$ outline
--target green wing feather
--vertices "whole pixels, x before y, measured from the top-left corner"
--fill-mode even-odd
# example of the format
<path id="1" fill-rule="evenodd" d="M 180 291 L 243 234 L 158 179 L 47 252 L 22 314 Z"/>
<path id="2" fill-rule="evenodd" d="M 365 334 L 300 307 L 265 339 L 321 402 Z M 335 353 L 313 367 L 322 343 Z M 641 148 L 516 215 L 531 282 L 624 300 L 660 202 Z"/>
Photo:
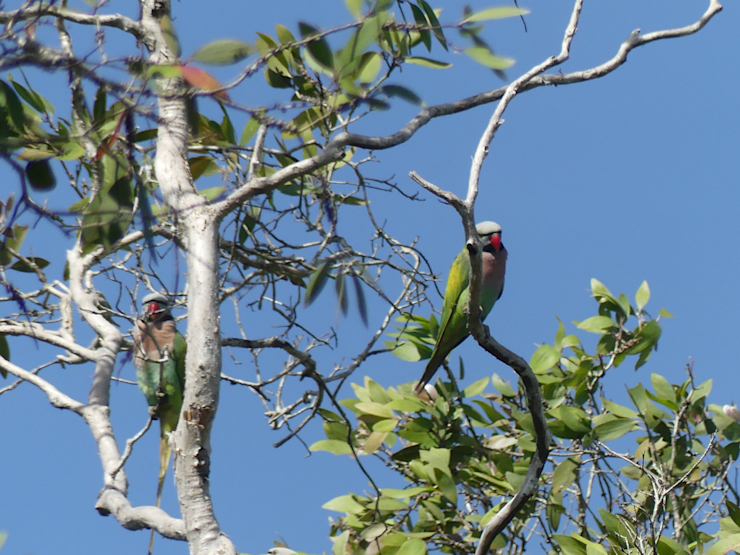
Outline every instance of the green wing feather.
<path id="1" fill-rule="evenodd" d="M 416 387 L 416 392 L 420 393 L 424 387 L 431 379 L 438 368 L 444 361 L 449 353 L 454 348 L 467 337 L 467 328 L 463 311 L 467 303 L 467 297 L 470 269 L 469 257 L 467 252 L 464 248 L 455 259 L 451 267 L 446 287 L 441 322 L 436 344 L 430 360 L 422 377 Z"/>
<path id="2" fill-rule="evenodd" d="M 164 395 L 159 404 L 159 414 L 161 434 L 160 441 L 160 470 L 157 497 L 157 506 L 160 505 L 162 491 L 171 452 L 168 435 L 176 429 L 182 405 L 185 382 L 185 361 L 187 345 L 185 340 L 180 332 L 176 332 L 172 349 L 167 361 L 162 364 L 162 387 Z M 159 366 L 157 363 L 148 363 L 152 364 Z"/>
<path id="3" fill-rule="evenodd" d="M 171 448 L 169 442 L 169 434 L 176 429 L 182 406 L 185 382 L 185 362 L 187 347 L 185 339 L 180 332 L 176 331 L 172 346 L 168 351 L 167 360 L 160 362 L 138 359 L 137 370 L 137 377 L 141 390 L 145 395 L 150 406 L 157 407 L 157 414 L 160 421 L 160 461 L 156 502 L 156 507 L 160 506 L 164 482 L 171 454 Z M 152 530 L 149 549 L 150 555 L 153 549 L 154 530 Z M 157 395 L 161 389 L 161 397 Z"/>

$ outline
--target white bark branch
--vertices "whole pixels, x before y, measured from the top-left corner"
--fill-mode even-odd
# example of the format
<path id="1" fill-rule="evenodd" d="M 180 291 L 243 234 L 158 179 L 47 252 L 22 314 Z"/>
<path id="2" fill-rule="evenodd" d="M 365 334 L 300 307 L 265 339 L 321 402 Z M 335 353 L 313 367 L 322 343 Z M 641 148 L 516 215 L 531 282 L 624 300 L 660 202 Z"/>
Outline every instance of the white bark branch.
<path id="1" fill-rule="evenodd" d="M 0 24 L 5 24 L 28 20 L 37 19 L 41 17 L 52 17 L 78 24 L 116 28 L 132 35 L 138 39 L 143 38 L 141 26 L 138 22 L 120 14 L 104 15 L 91 15 L 47 2 L 35 2 L 14 11 L 0 12 Z"/>
<path id="2" fill-rule="evenodd" d="M 82 358 L 93 362 L 98 359 L 99 353 L 90 349 L 83 347 L 72 341 L 61 336 L 59 332 L 52 331 L 48 330 L 40 324 L 31 322 L 18 322 L 2 321 L 0 324 L 0 334 L 4 334 L 14 336 L 23 336 L 35 339 L 64 349 Z"/>
<path id="3" fill-rule="evenodd" d="M 189 548 L 193 555 L 236 555 L 235 547 L 226 535 L 222 533 L 216 519 L 210 493 L 210 434 L 218 405 L 221 370 L 221 352 L 219 318 L 219 263 L 218 230 L 220 219 L 225 213 L 213 209 L 195 188 L 187 161 L 187 126 L 186 107 L 182 94 L 182 80 L 159 78 L 157 83 L 160 94 L 158 98 L 159 119 L 155 168 L 158 184 L 166 202 L 177 216 L 178 236 L 184 240 L 187 257 L 188 287 L 188 316 L 186 370 L 186 382 L 182 410 L 177 428 L 172 435 L 175 480 Z M 154 64 L 176 63 L 178 54 L 170 49 L 161 26 L 162 18 L 170 15 L 170 2 L 166 0 L 141 0 L 142 23 L 150 48 L 150 61 Z M 158 523 L 156 530 L 163 532 Z"/>
<path id="4" fill-rule="evenodd" d="M 2 357 L 0 357 L 0 368 L 15 376 L 36 386 L 46 395 L 52 405 L 57 408 L 70 410 L 80 415 L 84 405 L 63 393 L 47 381 L 35 374 L 19 367 Z"/>

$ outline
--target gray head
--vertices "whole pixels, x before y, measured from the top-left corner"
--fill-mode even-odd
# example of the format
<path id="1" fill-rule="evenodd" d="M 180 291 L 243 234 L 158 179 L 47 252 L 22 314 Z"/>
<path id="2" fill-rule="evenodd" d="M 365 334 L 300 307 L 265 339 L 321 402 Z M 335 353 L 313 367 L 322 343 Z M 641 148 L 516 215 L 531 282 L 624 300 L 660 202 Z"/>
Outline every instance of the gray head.
<path id="1" fill-rule="evenodd" d="M 152 293 L 146 296 L 145 296 L 142 302 L 142 308 L 145 315 L 145 319 L 150 320 L 155 320 L 170 319 L 172 318 L 169 312 L 171 307 L 171 302 L 168 297 L 159 293 Z"/>
<path id="2" fill-rule="evenodd" d="M 485 222 L 478 223 L 476 227 L 477 232 L 481 239 L 481 242 L 485 245 L 491 245 L 497 253 L 503 246 L 501 240 L 502 228 L 498 223 L 491 221 L 483 221 Z"/>

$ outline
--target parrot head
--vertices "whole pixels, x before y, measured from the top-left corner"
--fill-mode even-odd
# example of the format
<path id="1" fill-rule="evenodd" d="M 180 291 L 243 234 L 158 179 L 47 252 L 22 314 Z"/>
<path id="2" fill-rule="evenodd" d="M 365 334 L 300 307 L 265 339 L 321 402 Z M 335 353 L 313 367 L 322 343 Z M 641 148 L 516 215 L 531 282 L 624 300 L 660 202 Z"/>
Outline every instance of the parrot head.
<path id="1" fill-rule="evenodd" d="M 501 239 L 502 230 L 500 225 L 495 222 L 488 221 L 477 224 L 476 229 L 485 249 L 489 244 L 493 249 L 497 254 L 503 247 Z"/>
<path id="2" fill-rule="evenodd" d="M 169 313 L 170 307 L 170 300 L 164 295 L 157 293 L 148 294 L 143 300 L 142 305 L 145 321 L 158 321 L 162 319 Z"/>

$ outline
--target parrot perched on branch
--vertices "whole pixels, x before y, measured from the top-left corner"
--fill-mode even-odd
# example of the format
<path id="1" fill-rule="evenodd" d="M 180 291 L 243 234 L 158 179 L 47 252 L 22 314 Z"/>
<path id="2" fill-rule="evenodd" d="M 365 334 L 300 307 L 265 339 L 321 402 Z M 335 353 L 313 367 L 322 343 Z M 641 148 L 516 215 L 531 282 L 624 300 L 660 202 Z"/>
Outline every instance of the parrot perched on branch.
<path id="1" fill-rule="evenodd" d="M 443 303 L 442 317 L 435 347 L 423 375 L 415 388 L 415 394 L 420 394 L 452 350 L 462 343 L 469 335 L 467 324 L 467 309 L 469 294 L 470 263 L 467 248 L 463 248 L 454 261 L 450 270 Z M 482 319 L 486 318 L 503 292 L 507 256 L 507 252 L 501 241 L 501 226 L 495 222 L 488 221 L 479 223 L 476 227 L 480 240 L 479 246 L 482 250 L 482 264 L 483 268 L 481 298 Z"/>
<path id="2" fill-rule="evenodd" d="M 162 491 L 171 452 L 168 435 L 176 429 L 182 405 L 185 381 L 186 340 L 177 330 L 171 311 L 171 301 L 164 295 L 153 293 L 142 299 L 143 317 L 138 322 L 134 334 L 135 351 L 134 356 L 138 385 L 145 396 L 152 416 L 160 420 L 160 462 L 156 506 L 160 506 Z M 152 531 L 152 544 L 154 537 L 154 531 Z M 153 547 L 150 542 L 150 554 Z"/>

